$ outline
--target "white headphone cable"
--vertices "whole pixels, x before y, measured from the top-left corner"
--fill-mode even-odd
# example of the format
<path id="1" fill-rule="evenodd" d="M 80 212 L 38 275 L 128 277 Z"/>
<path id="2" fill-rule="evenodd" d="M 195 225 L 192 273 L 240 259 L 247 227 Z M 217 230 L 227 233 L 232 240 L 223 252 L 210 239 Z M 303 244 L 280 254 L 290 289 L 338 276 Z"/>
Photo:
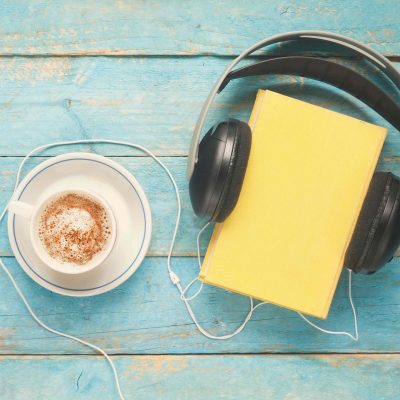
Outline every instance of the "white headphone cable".
<path id="1" fill-rule="evenodd" d="M 203 283 L 202 281 L 199 287 L 199 288 L 193 295 L 189 297 L 185 297 L 186 293 L 195 282 L 199 281 L 198 277 L 197 275 L 183 290 L 183 292 L 180 297 L 182 301 L 184 298 L 188 301 L 190 301 L 197 297 L 199 295 L 203 288 Z M 200 270 L 202 266 L 201 255 L 200 242 L 201 236 L 206 229 L 211 225 L 211 222 L 207 222 L 200 230 L 197 235 L 196 241 L 197 247 L 197 257 L 199 270 Z"/>
<path id="2" fill-rule="evenodd" d="M 13 197 L 16 189 L 19 183 L 22 169 L 28 159 L 35 154 L 46 149 L 59 146 L 78 144 L 99 143 L 106 143 L 126 146 L 136 148 L 146 153 L 154 159 L 165 171 L 173 183 L 178 201 L 178 213 L 177 220 L 170 248 L 168 259 L 168 271 L 173 274 L 170 265 L 170 260 L 173 249 L 180 220 L 181 209 L 181 205 L 179 193 L 175 180 L 165 164 L 160 161 L 160 159 L 147 149 L 142 146 L 127 142 L 102 139 L 84 139 L 82 140 L 58 142 L 40 146 L 34 149 L 25 156 L 18 167 L 16 179 L 13 192 L 11 197 Z M 79 338 L 54 329 L 45 324 L 33 311 L 24 295 L 20 289 L 12 275 L 0 257 L 0 265 L 10 280 L 20 298 L 23 302 L 29 313 L 38 324 L 46 330 L 59 336 L 65 337 L 80 343 L 98 352 L 104 356 L 109 363 L 112 369 L 116 386 L 120 400 L 125 400 L 121 390 L 117 371 L 113 361 L 107 353 L 99 347 Z M 1 223 L 8 209 L 9 201 L 0 215 L 0 223 Z"/>
<path id="3" fill-rule="evenodd" d="M 103 350 L 99 347 L 86 341 L 79 338 L 62 332 L 54 329 L 50 327 L 40 320 L 31 308 L 29 304 L 24 295 L 19 288 L 15 280 L 1 259 L 0 260 L 0 264 L 2 268 L 7 275 L 15 289 L 17 293 L 23 302 L 33 319 L 42 327 L 46 330 L 54 334 L 73 340 L 91 348 L 96 351 L 100 353 L 104 356 L 111 366 L 118 393 L 121 400 L 125 400 L 125 399 L 122 393 L 116 368 L 112 360 L 108 354 Z"/>
<path id="4" fill-rule="evenodd" d="M 177 216 L 167 259 L 167 265 L 169 276 L 172 282 L 177 288 L 191 318 L 199 331 L 205 336 L 211 339 L 220 340 L 226 340 L 240 333 L 244 328 L 251 317 L 254 310 L 260 306 L 269 303 L 261 302 L 254 306 L 253 299 L 249 296 L 250 304 L 250 308 L 242 324 L 233 332 L 229 334 L 218 336 L 212 334 L 203 328 L 198 322 L 189 302 L 199 295 L 203 287 L 203 282 L 196 293 L 190 297 L 185 298 L 186 291 L 197 281 L 197 277 L 193 280 L 183 290 L 178 276 L 173 270 L 171 264 L 171 259 L 180 223 L 181 213 L 181 201 L 178 187 L 174 178 L 165 164 L 153 153 L 143 146 L 123 141 L 117 141 L 105 139 L 83 139 L 81 140 L 57 142 L 40 146 L 34 149 L 25 156 L 18 167 L 16 179 L 12 196 L 12 198 L 19 183 L 22 169 L 28 159 L 35 154 L 49 148 L 67 145 L 97 143 L 104 143 L 127 146 L 133 148 L 139 149 L 154 159 L 167 174 L 173 185 L 176 196 L 178 207 Z M 107 353 L 99 347 L 76 337 L 54 329 L 43 323 L 34 312 L 8 269 L 0 257 L 0 265 L 10 280 L 16 291 L 33 319 L 42 327 L 46 330 L 52 333 L 78 342 L 98 352 L 104 356 L 109 363 L 112 369 L 116 386 L 120 400 L 125 400 L 121 390 L 117 371 L 113 361 Z M 349 269 L 349 297 L 354 316 L 355 336 L 347 332 L 338 332 L 325 330 L 317 326 L 300 313 L 299 314 L 303 319 L 313 327 L 325 333 L 340 335 L 346 335 L 357 341 L 358 337 L 357 314 L 352 300 L 351 283 L 351 272 Z M 199 232 L 197 236 L 197 256 L 199 267 L 201 267 L 200 236 L 211 223 L 207 223 Z M 8 209 L 8 202 L 0 215 L 0 223 L 1 223 Z"/>
<path id="5" fill-rule="evenodd" d="M 231 338 L 241 332 L 251 317 L 255 309 L 262 305 L 269 304 L 268 302 L 261 302 L 254 306 L 253 304 L 253 300 L 250 296 L 250 309 L 243 323 L 233 333 L 222 336 L 215 336 L 206 331 L 197 323 L 192 310 L 188 303 L 199 295 L 203 288 L 203 284 L 202 281 L 198 290 L 190 297 L 184 297 L 188 289 L 199 279 L 196 277 L 182 290 L 180 298 L 184 301 L 190 315 L 198 328 L 202 334 L 209 338 L 223 340 Z M 307 323 L 314 328 L 326 334 L 343 335 L 350 337 L 353 341 L 358 341 L 359 337 L 358 328 L 358 323 L 356 310 L 352 298 L 352 271 L 348 268 L 348 295 L 354 319 L 354 335 L 345 331 L 335 331 L 327 330 L 318 326 L 301 313 L 297 312 L 298 315 Z M 201 269 L 201 264 L 200 239 L 202 234 L 211 223 L 207 222 L 199 232 L 197 236 L 197 255 L 199 267 Z"/>
<path id="6" fill-rule="evenodd" d="M 354 335 L 348 332 L 342 331 L 334 331 L 326 330 L 318 326 L 312 322 L 306 317 L 302 313 L 298 312 L 298 315 L 305 321 L 313 327 L 318 330 L 324 333 L 336 335 L 344 335 L 350 337 L 353 341 L 358 341 L 359 337 L 357 315 L 355 307 L 353 302 L 352 295 L 352 271 L 348 268 L 348 295 L 353 315 L 354 321 Z"/>

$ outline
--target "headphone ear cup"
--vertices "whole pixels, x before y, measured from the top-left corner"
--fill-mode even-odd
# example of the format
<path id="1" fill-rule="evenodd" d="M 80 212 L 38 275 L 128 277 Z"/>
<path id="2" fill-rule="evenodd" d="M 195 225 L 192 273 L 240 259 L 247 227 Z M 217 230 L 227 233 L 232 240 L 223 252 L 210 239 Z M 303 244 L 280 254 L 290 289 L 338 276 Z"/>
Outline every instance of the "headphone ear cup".
<path id="1" fill-rule="evenodd" d="M 209 130 L 200 142 L 198 156 L 189 184 L 189 191 L 193 209 L 198 216 L 217 222 L 221 222 L 230 214 L 237 202 L 244 177 L 251 146 L 251 131 L 247 123 L 232 119 L 218 123 Z"/>
<path id="2" fill-rule="evenodd" d="M 215 217 L 215 222 L 222 222 L 228 217 L 235 207 L 237 203 L 243 183 L 250 153 L 252 136 L 250 128 L 247 123 L 241 122 L 239 121 L 241 125 L 240 125 L 237 137 L 235 143 L 232 155 L 232 159 L 228 173 L 226 183 L 226 188 L 222 195 L 221 202 L 218 213 Z"/>
<path id="3" fill-rule="evenodd" d="M 351 240 L 345 256 L 345 261 L 344 265 L 355 272 L 373 273 L 385 263 L 389 260 L 386 259 L 380 263 L 372 259 L 370 252 L 377 244 L 382 241 L 382 236 L 388 222 L 383 217 L 386 208 L 390 197 L 393 192 L 392 187 L 393 187 L 394 175 L 390 173 L 376 172 L 371 181 Z"/>

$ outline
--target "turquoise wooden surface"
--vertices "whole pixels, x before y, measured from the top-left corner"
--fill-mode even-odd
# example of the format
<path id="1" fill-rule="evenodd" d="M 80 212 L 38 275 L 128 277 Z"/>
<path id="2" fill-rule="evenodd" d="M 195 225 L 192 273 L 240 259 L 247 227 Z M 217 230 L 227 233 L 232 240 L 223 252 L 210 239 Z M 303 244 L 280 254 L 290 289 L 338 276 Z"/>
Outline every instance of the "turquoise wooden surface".
<path id="1" fill-rule="evenodd" d="M 3 54 L 58 54 L 131 55 L 177 54 L 184 55 L 209 54 L 234 54 L 264 37 L 289 30 L 324 29 L 350 35 L 394 56 L 399 54 L 399 45 L 398 0 L 295 0 L 291 1 L 273 0 L 250 3 L 246 0 L 210 0 L 168 1 L 90 0 L 82 1 L 6 0 L 1 2 L 0 31 L 0 45 Z"/>
<path id="2" fill-rule="evenodd" d="M 14 57 L 0 59 L 1 84 L 0 97 L 0 121 L 4 134 L 14 139 L 2 142 L 2 155 L 22 156 L 34 146 L 57 140 L 70 140 L 91 137 L 111 137 L 118 139 L 135 141 L 149 147 L 159 155 L 186 156 L 193 128 L 200 109 L 212 85 L 231 58 L 197 57 L 157 57 L 139 58 L 91 57 L 45 58 Z M 260 77 L 234 82 L 219 96 L 210 116 L 208 125 L 228 115 L 247 119 L 258 87 L 265 87 L 345 113 L 387 126 L 376 113 L 338 89 L 334 91 L 326 85 L 291 77 Z M 101 145 L 90 148 L 106 155 L 127 155 L 138 154 L 127 148 Z M 386 156 L 400 154 L 400 138 L 390 127 L 390 137 L 386 147 Z M 369 77 L 390 87 L 383 78 L 367 67 Z M 349 62 L 363 72 L 365 66 Z M 400 95 L 391 90 L 392 94 L 400 99 Z M 56 149 L 46 154 L 57 154 Z"/>
<path id="3" fill-rule="evenodd" d="M 372 277 L 354 276 L 354 300 L 358 310 L 361 336 L 357 343 L 345 337 L 325 335 L 308 326 L 297 314 L 271 305 L 266 305 L 256 310 L 244 332 L 229 341 L 214 341 L 205 338 L 197 331 L 175 289 L 168 280 L 165 257 L 149 257 L 129 281 L 109 293 L 97 297 L 82 299 L 66 298 L 43 289 L 29 279 L 11 258 L 5 260 L 38 313 L 49 325 L 82 337 L 104 347 L 108 352 L 116 354 L 271 353 L 395 353 L 400 351 L 398 327 L 400 322 L 400 261 L 398 257 L 387 269 Z M 29 316 L 7 280 L 1 279 L 0 284 L 1 292 L 6 301 L 0 302 L 0 354 L 88 354 L 90 350 L 66 339 L 57 337 L 40 328 Z M 249 300 L 245 297 L 207 286 L 202 295 L 192 303 L 202 324 L 214 334 L 227 334 L 238 326 L 248 312 Z M 347 294 L 347 275 L 343 274 L 327 321 L 318 321 L 324 328 L 336 330 L 353 330 L 353 322 Z M 197 273 L 195 258 L 177 257 L 172 263 L 184 282 L 188 283 Z"/>
<path id="4" fill-rule="evenodd" d="M 150 203 L 155 227 L 152 237 L 148 255 L 155 256 L 166 256 L 170 245 L 172 230 L 176 220 L 177 210 L 175 194 L 172 190 L 172 186 L 168 178 L 154 161 L 148 157 L 124 157 L 109 157 L 121 164 L 133 173 L 145 190 Z M 178 234 L 174 255 L 181 256 L 196 256 L 196 235 L 205 222 L 194 215 L 191 208 L 186 177 L 186 157 L 173 157 L 167 156 L 162 159 L 171 170 L 177 182 L 182 200 L 182 209 L 181 228 Z M 21 161 L 21 157 L 0 157 L 0 206 L 6 205 L 7 199 L 11 196 L 16 175 L 16 171 Z M 400 161 L 397 157 L 383 156 L 378 167 L 381 170 L 386 171 L 390 170 L 400 175 Z M 7 256 L 12 256 L 6 229 L 0 229 L 0 255 Z M 47 159 L 49 157 L 35 157 L 26 164 L 25 172 Z M 205 249 L 210 232 L 205 232 L 203 250 Z M 77 146 L 64 147 L 64 152 L 74 150 Z M 103 148 L 98 146 L 95 150 Z"/>
<path id="5" fill-rule="evenodd" d="M 191 211 L 185 178 L 185 167 L 188 144 L 199 109 L 215 79 L 234 55 L 264 36 L 295 29 L 325 29 L 349 35 L 370 45 L 392 58 L 400 69 L 399 6 L 397 1 L 283 0 L 250 3 L 246 1 L 107 1 L 28 1 L 14 0 L 0 3 L 0 205 L 4 204 L 10 195 L 17 166 L 23 155 L 36 146 L 51 141 L 98 137 L 135 141 L 150 148 L 164 159 L 177 179 L 183 201 L 183 219 L 173 263 L 186 283 L 196 274 L 195 237 L 202 224 Z M 176 213 L 176 205 L 169 181 L 155 164 L 141 153 L 111 145 L 90 145 L 72 149 L 96 152 L 112 157 L 133 172 L 148 194 L 154 217 L 154 233 L 147 258 L 136 274 L 127 282 L 110 293 L 87 299 L 66 298 L 42 289 L 28 278 L 15 262 L 8 245 L 5 226 L 0 229 L 0 252 L 40 317 L 50 325 L 94 342 L 115 356 L 127 398 L 199 399 L 206 397 L 214 399 L 263 398 L 305 400 L 319 398 L 396 399 L 400 397 L 399 378 L 400 260 L 397 256 L 389 267 L 372 277 L 354 276 L 354 299 L 358 310 L 361 335 L 358 344 L 344 337 L 324 335 L 312 329 L 293 313 L 273 306 L 259 308 L 242 334 L 229 341 L 212 341 L 205 338 L 195 329 L 167 276 L 166 255 Z M 92 355 L 88 349 L 42 330 L 28 315 L 4 274 L 0 273 L 0 399 L 73 399 L 115 399 L 116 395 L 110 371 L 104 359 Z M 209 124 L 227 115 L 247 119 L 257 87 L 267 87 L 369 121 L 388 126 L 389 133 L 378 169 L 400 173 L 400 142 L 398 134 L 377 115 L 339 90 L 331 90 L 325 85 L 298 78 L 270 77 L 232 83 L 219 98 L 210 117 Z M 214 333 L 227 333 L 236 327 L 247 312 L 248 299 L 208 286 L 194 304 L 200 321 Z M 355 61 L 348 53 L 316 42 L 299 46 L 291 44 L 272 49 L 275 55 L 296 52 L 335 54 L 337 60 L 358 69 L 400 98 L 390 85 L 369 66 Z M 342 276 L 328 320 L 320 324 L 329 329 L 352 329 L 352 320 L 347 298 L 347 276 Z M 48 151 L 27 164 L 30 169 L 48 156 L 71 150 L 65 148 Z"/>
<path id="6" fill-rule="evenodd" d="M 145 190 L 151 206 L 154 228 L 151 241 L 151 246 L 148 254 L 160 256 L 167 255 L 177 214 L 176 196 L 169 179 L 160 167 L 150 157 L 111 157 L 115 161 L 120 163 L 133 173 Z M 191 209 L 185 170 L 186 158 L 180 157 L 162 157 L 165 163 L 174 175 L 178 183 L 183 203 L 182 229 L 180 230 L 176 245 L 176 255 L 195 255 L 197 233 L 205 222 L 195 217 Z M 4 205 L 11 194 L 18 166 L 22 158 L 8 157 L 0 157 L 0 189 L 0 204 Z M 6 229 L 2 229 L 0 235 L 0 255 L 12 256 L 8 241 Z M 26 171 L 48 158 L 36 157 L 27 165 Z M 64 151 L 73 151 L 75 147 L 64 147 Z"/>
<path id="7" fill-rule="evenodd" d="M 128 399 L 152 399 L 175 400 L 202 399 L 224 399 L 228 400 L 247 399 L 334 400 L 338 399 L 391 400 L 398 400 L 398 388 L 392 384 L 400 379 L 400 355 L 361 355 L 355 356 L 337 355 L 327 356 L 323 355 L 289 356 L 284 355 L 236 356 L 228 355 L 217 357 L 189 355 L 185 356 L 120 356 L 114 358 L 121 375 L 122 384 Z M 17 358 L 8 356 L 0 358 L 0 369 L 5 372 L 0 378 L 3 399 L 29 399 L 33 400 L 54 399 L 62 400 L 77 399 L 95 399 L 108 400 L 115 399 L 114 389 L 109 383 L 109 370 L 100 357 L 54 356 L 37 357 L 27 356 Z M 9 381 L 13 381 L 16 375 L 22 384 L 10 391 Z"/>

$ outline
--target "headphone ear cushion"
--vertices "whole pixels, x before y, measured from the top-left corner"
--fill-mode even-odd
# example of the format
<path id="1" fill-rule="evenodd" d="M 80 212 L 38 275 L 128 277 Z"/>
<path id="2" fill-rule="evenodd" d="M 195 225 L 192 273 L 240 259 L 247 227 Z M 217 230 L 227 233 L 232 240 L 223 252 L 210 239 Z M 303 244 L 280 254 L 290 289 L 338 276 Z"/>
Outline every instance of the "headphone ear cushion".
<path id="1" fill-rule="evenodd" d="M 381 220 L 391 189 L 393 179 L 393 175 L 390 173 L 377 172 L 373 176 L 358 219 L 353 235 L 348 248 L 346 252 L 344 266 L 358 272 L 364 267 L 362 266 L 364 256 L 368 251 L 372 243 L 378 226 Z"/>
<path id="2" fill-rule="evenodd" d="M 238 123 L 236 137 L 233 150 L 224 190 L 222 196 L 218 212 L 214 219 L 217 222 L 222 222 L 228 217 L 235 207 L 239 198 L 240 193 L 244 179 L 250 153 L 252 136 L 250 127 L 247 123 L 240 121 L 235 121 Z"/>
<path id="3" fill-rule="evenodd" d="M 237 202 L 244 177 L 251 146 L 251 130 L 246 123 L 234 119 L 230 119 L 218 123 L 211 128 L 202 139 L 199 145 L 198 157 L 189 184 L 189 192 L 193 210 L 199 217 L 206 218 L 210 221 L 221 222 L 230 214 Z"/>

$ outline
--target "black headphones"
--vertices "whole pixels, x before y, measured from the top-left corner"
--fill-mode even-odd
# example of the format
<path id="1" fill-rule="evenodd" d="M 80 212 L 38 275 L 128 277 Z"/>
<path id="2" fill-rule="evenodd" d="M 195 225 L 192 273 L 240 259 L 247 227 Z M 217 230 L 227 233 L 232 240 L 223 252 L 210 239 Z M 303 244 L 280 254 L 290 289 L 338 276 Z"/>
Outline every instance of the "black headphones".
<path id="1" fill-rule="evenodd" d="M 254 75 L 281 74 L 301 76 L 321 81 L 342 89 L 362 101 L 378 113 L 399 131 L 400 129 L 400 106 L 393 101 L 390 96 L 373 83 L 358 73 L 342 65 L 320 58 L 297 56 L 278 57 L 259 62 L 239 69 L 232 70 L 243 58 L 257 50 L 269 45 L 295 39 L 314 39 L 336 43 L 364 57 L 375 65 L 400 89 L 400 74 L 387 58 L 368 47 L 352 39 L 340 35 L 318 31 L 300 31 L 281 34 L 261 41 L 246 50 L 229 65 L 214 86 L 204 104 L 196 125 L 192 140 L 188 161 L 188 173 L 190 196 L 194 211 L 199 216 L 215 222 L 221 222 L 227 218 L 237 203 L 244 178 L 251 147 L 251 130 L 247 123 L 234 119 L 230 119 L 217 123 L 205 135 L 199 144 L 199 139 L 206 116 L 217 93 L 221 92 L 231 80 Z M 400 243 L 400 179 L 389 172 L 375 172 L 366 195 L 354 232 L 345 256 L 344 265 L 355 272 L 360 272 L 370 274 L 375 272 L 391 260 Z"/>

